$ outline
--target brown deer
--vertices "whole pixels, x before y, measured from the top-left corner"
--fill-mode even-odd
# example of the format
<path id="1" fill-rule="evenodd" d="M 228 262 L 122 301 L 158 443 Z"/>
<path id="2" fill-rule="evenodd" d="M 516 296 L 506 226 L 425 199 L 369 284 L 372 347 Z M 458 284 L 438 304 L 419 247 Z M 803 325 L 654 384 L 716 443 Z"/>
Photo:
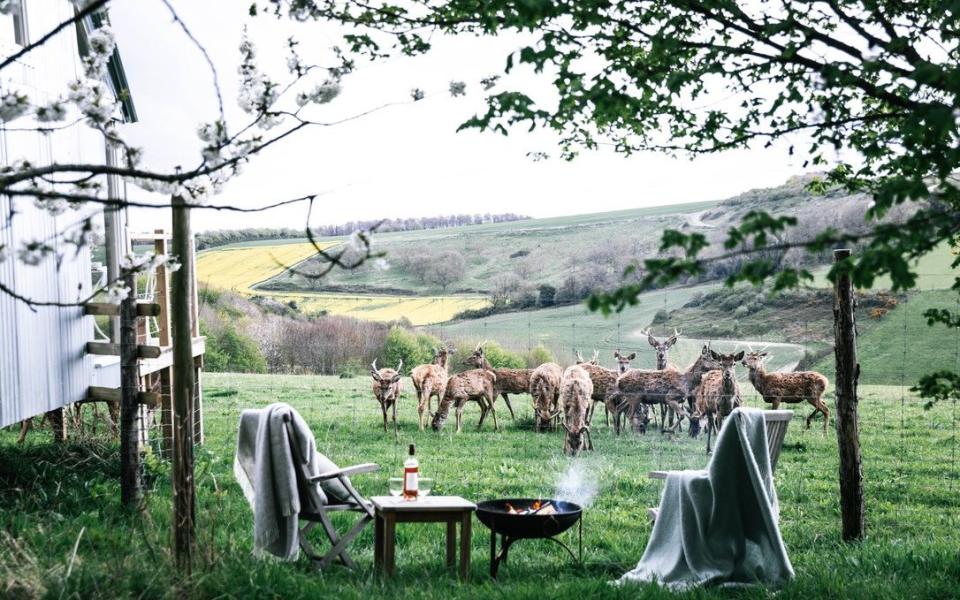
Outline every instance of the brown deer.
<path id="1" fill-rule="evenodd" d="M 750 351 L 741 363 L 748 368 L 750 382 L 761 395 L 765 402 L 771 403 L 774 410 L 778 409 L 781 402 L 790 404 L 806 401 L 814 407 L 814 411 L 806 418 L 806 427 L 810 428 L 810 422 L 818 412 L 824 414 L 824 433 L 828 430 L 829 410 L 821 398 L 828 384 L 827 378 L 819 373 L 810 371 L 783 373 L 768 373 L 763 363 L 771 357 L 763 350 L 756 352 Z"/>
<path id="2" fill-rule="evenodd" d="M 684 371 L 673 368 L 661 370 L 630 369 L 618 377 L 613 391 L 607 395 L 606 406 L 614 416 L 615 433 L 620 434 L 620 417 L 629 411 L 635 430 L 645 433 L 647 406 L 661 406 L 661 414 L 665 414 L 666 407 L 672 408 L 680 415 L 686 414 L 683 403 L 693 390 L 700 384 L 703 374 L 718 366 L 710 355 L 709 345 L 705 345 L 697 359 Z M 660 432 L 666 431 L 664 420 L 661 416 Z"/>
<path id="3" fill-rule="evenodd" d="M 479 344 L 473 353 L 464 361 L 465 365 L 494 372 L 496 376 L 495 398 L 502 396 L 510 413 L 512 420 L 516 418 L 508 394 L 521 394 L 529 393 L 532 369 L 493 368 L 485 357 L 483 347 L 486 342 Z"/>
<path id="4" fill-rule="evenodd" d="M 449 355 L 455 353 L 455 349 L 444 345 L 434 349 L 433 363 L 416 366 L 411 372 L 411 378 L 417 394 L 418 403 L 419 431 L 424 431 L 424 412 L 426 411 L 428 420 L 432 418 L 433 414 L 431 408 L 432 397 L 436 395 L 438 406 L 442 399 L 449 376 L 447 366 Z"/>
<path id="5" fill-rule="evenodd" d="M 480 405 L 481 414 L 478 426 L 479 431 L 488 412 L 493 414 L 495 431 L 499 429 L 495 412 L 493 405 L 495 397 L 494 390 L 496 376 L 491 370 L 475 369 L 452 375 L 448 380 L 444 395 L 432 420 L 431 426 L 433 430 L 438 431 L 442 429 L 449 414 L 451 405 L 455 405 L 456 429 L 457 433 L 462 432 L 462 414 L 467 401 L 475 401 Z"/>
<path id="6" fill-rule="evenodd" d="M 614 356 L 618 363 L 618 369 L 614 370 L 599 366 L 599 352 L 594 350 L 593 358 L 589 362 L 585 362 L 580 352 L 576 352 L 577 362 L 590 376 L 593 386 L 592 401 L 587 422 L 591 424 L 597 402 L 605 404 L 608 391 L 612 390 L 618 376 L 630 369 L 630 361 L 635 360 L 636 354 L 622 355 L 619 350 L 615 351 Z M 606 425 L 609 426 L 609 411 L 605 410 Z"/>
<path id="7" fill-rule="evenodd" d="M 744 357 L 744 351 L 733 354 L 720 354 L 710 350 L 711 357 L 721 367 L 717 370 L 711 370 L 704 374 L 696 392 L 695 414 L 691 421 L 707 418 L 707 453 L 711 453 L 711 437 L 713 433 L 718 433 L 725 418 L 729 416 L 735 408 L 741 406 L 742 401 L 739 385 L 736 379 L 735 367 Z M 696 437 L 695 428 L 691 425 L 691 436 Z"/>
<path id="8" fill-rule="evenodd" d="M 587 419 L 589 410 L 592 403 L 593 385 L 590 377 L 586 370 L 578 364 L 565 369 L 562 377 L 560 394 L 563 413 L 562 425 L 565 431 L 563 448 L 565 454 L 575 456 L 583 449 L 593 450 Z"/>
<path id="9" fill-rule="evenodd" d="M 371 365 L 370 372 L 373 382 L 373 392 L 382 409 L 384 431 L 387 432 L 387 411 L 392 408 L 392 418 L 395 436 L 398 441 L 397 418 L 397 402 L 401 393 L 401 371 L 403 363 L 401 358 L 396 369 L 385 368 L 378 370 L 375 359 Z"/>
<path id="10" fill-rule="evenodd" d="M 530 387 L 529 392 L 533 399 L 535 414 L 535 430 L 538 432 L 550 426 L 558 410 L 561 381 L 564 372 L 562 366 L 551 362 L 542 365 L 533 370 L 530 379 Z"/>

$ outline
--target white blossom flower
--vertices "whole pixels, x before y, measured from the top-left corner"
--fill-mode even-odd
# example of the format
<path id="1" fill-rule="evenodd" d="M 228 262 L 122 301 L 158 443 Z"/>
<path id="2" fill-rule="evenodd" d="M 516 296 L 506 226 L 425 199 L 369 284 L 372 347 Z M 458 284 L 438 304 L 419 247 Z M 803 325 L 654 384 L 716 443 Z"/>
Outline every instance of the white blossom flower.
<path id="1" fill-rule="evenodd" d="M 302 107 L 310 103 L 321 104 L 329 103 L 341 93 L 341 87 L 338 81 L 333 80 L 329 80 L 316 86 L 308 93 L 302 92 L 296 96 L 297 105 Z"/>
<path id="2" fill-rule="evenodd" d="M 57 99 L 46 105 L 36 107 L 35 112 L 35 116 L 38 122 L 53 122 L 62 121 L 66 116 L 67 109 L 63 99 Z"/>
<path id="3" fill-rule="evenodd" d="M 87 77 L 94 79 L 99 79 L 103 77 L 106 71 L 107 65 L 114 52 L 115 46 L 115 39 L 112 31 L 109 27 L 103 26 L 93 31 L 88 38 L 88 54 L 82 59 Z"/>
<path id="4" fill-rule="evenodd" d="M 449 85 L 449 91 L 452 97 L 462 96 L 466 94 L 466 83 L 462 81 L 451 81 Z"/>
<path id="5" fill-rule="evenodd" d="M 47 244 L 39 241 L 32 241 L 30 242 L 24 242 L 23 247 L 19 250 L 18 255 L 19 260 L 26 265 L 31 266 L 36 266 L 40 264 L 47 255 L 53 252 L 53 248 Z"/>
<path id="6" fill-rule="evenodd" d="M 411 95 L 412 99 L 416 102 L 421 100 L 425 97 L 425 93 L 422 89 L 418 88 L 413 88 L 411 91 Z"/>
<path id="7" fill-rule="evenodd" d="M 130 296 L 131 290 L 122 282 L 116 282 L 109 287 L 107 293 L 107 301 L 112 304 L 118 305 Z"/>
<path id="8" fill-rule="evenodd" d="M 23 115 L 29 110 L 30 106 L 28 97 L 24 94 L 18 91 L 12 91 L 4 94 L 0 100 L 0 121 L 9 122 Z"/>
<path id="9" fill-rule="evenodd" d="M 52 216 L 58 216 L 66 212 L 69 206 L 65 199 L 59 198 L 38 198 L 40 197 L 34 199 L 34 205 L 38 208 L 47 212 Z"/>

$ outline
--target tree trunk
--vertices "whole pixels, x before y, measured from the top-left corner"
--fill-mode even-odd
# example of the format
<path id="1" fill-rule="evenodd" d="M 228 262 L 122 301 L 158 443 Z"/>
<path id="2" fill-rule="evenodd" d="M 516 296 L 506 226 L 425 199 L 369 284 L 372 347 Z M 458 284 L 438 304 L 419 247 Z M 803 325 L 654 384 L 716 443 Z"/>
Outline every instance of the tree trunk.
<path id="1" fill-rule="evenodd" d="M 140 459 L 137 420 L 139 409 L 138 399 L 139 383 L 139 362 L 137 352 L 137 306 L 135 273 L 131 272 L 123 275 L 123 280 L 129 291 L 129 296 L 120 303 L 120 350 L 121 372 L 120 437 L 121 467 L 121 501 L 124 508 L 133 509 L 139 506 L 142 498 L 140 475 Z"/>
<path id="2" fill-rule="evenodd" d="M 173 376 L 172 381 L 174 442 L 173 446 L 174 548 L 177 565 L 187 576 L 191 572 L 195 542 L 195 501 L 193 444 L 194 438 L 194 423 L 191 409 L 194 390 L 194 363 L 192 353 L 192 302 L 193 296 L 191 284 L 193 267 L 190 257 L 191 234 L 189 210 L 185 205 L 183 198 L 175 196 L 172 200 L 173 211 L 172 252 L 181 262 L 181 268 L 172 275 L 171 298 L 171 316 L 173 335 Z"/>
<path id="3" fill-rule="evenodd" d="M 864 534 L 864 498 L 858 423 L 858 401 L 857 390 L 860 366 L 857 358 L 855 310 L 855 299 L 849 273 L 841 273 L 836 280 L 834 304 L 836 373 L 835 387 L 836 407 L 836 423 L 839 451 L 839 469 L 842 523 L 842 536 L 845 541 L 860 540 Z M 850 257 L 850 249 L 834 250 L 834 262 L 840 262 Z"/>

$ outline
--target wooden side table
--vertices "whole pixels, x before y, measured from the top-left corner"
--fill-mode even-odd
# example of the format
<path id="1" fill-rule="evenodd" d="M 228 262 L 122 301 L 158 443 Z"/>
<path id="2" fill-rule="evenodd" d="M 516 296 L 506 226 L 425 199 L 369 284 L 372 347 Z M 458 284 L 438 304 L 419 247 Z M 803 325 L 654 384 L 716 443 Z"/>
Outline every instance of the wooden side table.
<path id="1" fill-rule="evenodd" d="M 401 497 L 387 496 L 375 496 L 370 498 L 375 508 L 375 570 L 388 576 L 393 576 L 395 572 L 395 545 L 396 539 L 395 528 L 397 523 L 410 523 L 441 522 L 446 523 L 446 566 L 453 570 L 456 563 L 456 524 L 460 523 L 460 550 L 459 575 L 461 579 L 466 580 L 469 574 L 472 514 L 477 509 L 475 504 L 463 498 L 455 496 L 429 496 L 412 501 L 405 501 Z"/>

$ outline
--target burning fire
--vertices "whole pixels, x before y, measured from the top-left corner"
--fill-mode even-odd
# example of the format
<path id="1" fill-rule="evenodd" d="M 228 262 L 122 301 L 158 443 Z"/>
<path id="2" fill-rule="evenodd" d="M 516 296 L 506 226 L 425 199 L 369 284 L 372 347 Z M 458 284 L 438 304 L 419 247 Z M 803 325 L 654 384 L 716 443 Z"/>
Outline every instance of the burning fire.
<path id="1" fill-rule="evenodd" d="M 537 514 L 544 515 L 554 515 L 558 512 L 554 506 L 549 502 L 544 503 L 540 500 L 537 500 L 527 507 L 519 509 L 515 508 L 509 503 L 506 504 L 508 514 L 523 515 Z"/>

